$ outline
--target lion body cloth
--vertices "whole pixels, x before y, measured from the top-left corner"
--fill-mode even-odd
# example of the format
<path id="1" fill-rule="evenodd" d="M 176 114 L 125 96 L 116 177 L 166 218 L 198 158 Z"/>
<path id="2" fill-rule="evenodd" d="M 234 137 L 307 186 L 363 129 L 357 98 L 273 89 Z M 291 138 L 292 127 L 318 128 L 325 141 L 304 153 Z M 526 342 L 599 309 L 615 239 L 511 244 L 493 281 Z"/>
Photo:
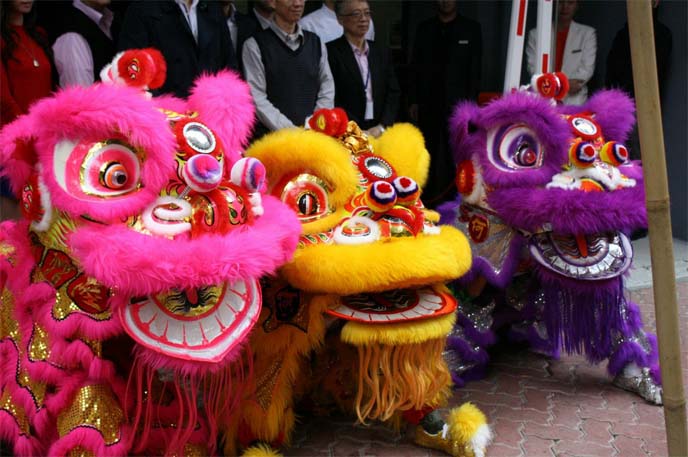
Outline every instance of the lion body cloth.
<path id="1" fill-rule="evenodd" d="M 374 419 L 415 425 L 415 443 L 457 456 L 483 455 L 491 434 L 483 414 L 471 403 L 452 410 L 446 423 L 436 409 L 447 404 L 452 379 L 442 356 L 448 333 L 454 325 L 456 302 L 442 283 L 462 275 L 470 267 L 470 249 L 464 236 L 453 227 L 438 227 L 439 214 L 426 210 L 419 199 L 419 188 L 426 179 L 429 156 L 419 131 L 406 123 L 392 126 L 378 140 L 368 140 L 355 123 L 346 121 L 345 114 L 337 109 L 314 114 L 311 124 L 314 130 L 292 129 L 271 133 L 248 148 L 246 156 L 258 158 L 266 167 L 269 193 L 291 207 L 302 223 L 303 230 L 294 259 L 279 270 L 279 275 L 264 282 L 265 307 L 250 341 L 254 356 L 255 384 L 239 408 L 241 413 L 228 428 L 226 454 L 232 454 L 242 449 L 249 455 L 270 454 L 274 449 L 289 443 L 295 422 L 297 400 L 312 407 L 307 411 L 338 409 L 356 416 L 362 424 Z"/>
<path id="2" fill-rule="evenodd" d="M 289 209 L 273 197 L 260 195 L 264 168 L 257 160 L 240 158 L 253 121 L 253 108 L 248 87 L 234 74 L 227 72 L 198 79 L 189 100 L 153 100 L 139 88 L 104 84 L 63 90 L 33 106 L 29 113 L 1 130 L 0 165 L 20 200 L 25 219 L 0 224 L 0 437 L 16 455 L 207 455 L 215 452 L 218 426 L 236 402 L 232 392 L 251 372 L 242 348 L 261 311 L 260 276 L 273 272 L 293 254 L 301 227 Z M 109 75 L 130 80 L 164 78 L 149 51 L 126 51 Z"/>
<path id="3" fill-rule="evenodd" d="M 650 402 L 662 403 L 655 335 L 644 332 L 638 306 L 628 299 L 623 280 L 632 262 L 631 232 L 647 226 L 641 164 L 630 160 L 624 142 L 635 121 L 633 101 L 619 91 L 602 91 L 592 97 L 584 106 L 557 106 L 541 96 L 523 91 L 508 95 L 482 108 L 468 103 L 457 107 L 449 125 L 457 167 L 458 211 L 444 213 L 443 221 L 459 227 L 470 239 L 474 260 L 471 272 L 461 280 L 473 296 L 459 311 L 458 323 L 450 339 L 456 383 L 482 375 L 489 357 L 485 349 L 494 342 L 496 329 L 507 327 L 510 338 L 528 343 L 537 351 L 557 358 L 561 352 L 584 354 L 591 364 L 608 360 L 608 372 L 619 386 L 637 393 Z"/>

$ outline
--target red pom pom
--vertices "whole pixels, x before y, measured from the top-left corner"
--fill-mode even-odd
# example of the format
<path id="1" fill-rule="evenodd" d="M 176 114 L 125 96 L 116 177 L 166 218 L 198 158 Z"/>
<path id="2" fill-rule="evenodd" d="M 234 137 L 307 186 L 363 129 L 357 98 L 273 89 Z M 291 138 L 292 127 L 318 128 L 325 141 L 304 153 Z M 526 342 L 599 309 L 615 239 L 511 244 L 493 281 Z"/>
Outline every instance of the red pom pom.
<path id="1" fill-rule="evenodd" d="M 568 78 L 563 72 L 557 72 L 553 74 L 555 75 L 559 81 L 559 88 L 555 96 L 555 100 L 562 100 L 568 93 L 570 87 L 569 83 Z"/>
<path id="2" fill-rule="evenodd" d="M 117 61 L 117 70 L 120 77 L 127 85 L 135 87 L 148 88 L 156 88 L 161 86 L 164 82 L 166 74 L 166 65 L 162 54 L 158 51 L 152 48 L 145 49 L 126 50 Z"/>
<path id="3" fill-rule="evenodd" d="M 166 77 L 166 62 L 161 52 L 154 48 L 147 48 L 143 51 L 146 51 L 153 62 L 154 66 L 156 70 L 153 78 L 147 86 L 151 89 L 156 89 L 160 87 L 164 84 Z"/>
<path id="4" fill-rule="evenodd" d="M 346 131 L 348 120 L 346 113 L 342 108 L 335 108 L 333 109 L 318 109 L 309 120 L 309 125 L 312 129 L 323 133 L 329 136 L 337 137 L 343 135 Z"/>

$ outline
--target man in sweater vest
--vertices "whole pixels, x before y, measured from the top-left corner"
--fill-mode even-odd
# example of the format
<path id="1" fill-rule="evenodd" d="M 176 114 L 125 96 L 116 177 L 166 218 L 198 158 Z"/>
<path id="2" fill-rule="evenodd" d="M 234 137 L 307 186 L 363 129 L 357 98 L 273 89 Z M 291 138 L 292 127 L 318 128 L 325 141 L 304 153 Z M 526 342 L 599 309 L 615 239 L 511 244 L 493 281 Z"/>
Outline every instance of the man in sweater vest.
<path id="1" fill-rule="evenodd" d="M 260 31 L 246 41 L 243 47 L 242 56 L 246 80 L 250 86 L 259 122 L 254 133 L 254 139 L 269 131 L 304 125 L 308 116 L 319 108 L 332 108 L 334 99 L 334 84 L 328 61 L 326 48 L 316 34 L 302 30 L 298 24 L 304 9 L 304 0 L 275 0 L 275 16 L 268 29 Z"/>
<path id="2" fill-rule="evenodd" d="M 71 7 L 62 20 L 63 27 L 53 46 L 54 59 L 59 78 L 59 87 L 66 87 L 75 85 L 86 86 L 100 80 L 99 73 L 103 66 L 110 62 L 115 55 L 116 49 L 113 34 L 113 13 L 108 7 L 111 0 L 74 0 Z"/>

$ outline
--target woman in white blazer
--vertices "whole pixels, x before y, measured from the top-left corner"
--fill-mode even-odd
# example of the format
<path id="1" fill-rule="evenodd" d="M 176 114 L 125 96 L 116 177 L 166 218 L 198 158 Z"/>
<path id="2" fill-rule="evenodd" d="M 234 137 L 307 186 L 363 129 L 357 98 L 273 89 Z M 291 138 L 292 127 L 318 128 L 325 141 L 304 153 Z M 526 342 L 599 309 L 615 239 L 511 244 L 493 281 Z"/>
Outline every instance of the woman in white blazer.
<path id="1" fill-rule="evenodd" d="M 577 7 L 577 0 L 559 0 L 557 32 L 569 28 L 564 49 L 561 70 L 568 77 L 570 85 L 569 95 L 563 99 L 563 104 L 576 105 L 582 105 L 587 99 L 588 93 L 587 84 L 593 75 L 595 67 L 597 48 L 596 32 L 595 28 L 572 21 Z M 537 33 L 536 29 L 532 29 L 529 33 L 527 42 L 526 55 L 529 74 L 531 75 L 537 71 L 536 66 L 536 39 Z M 552 32 L 552 52 L 553 56 L 552 63 L 556 62 L 556 45 L 557 33 Z"/>

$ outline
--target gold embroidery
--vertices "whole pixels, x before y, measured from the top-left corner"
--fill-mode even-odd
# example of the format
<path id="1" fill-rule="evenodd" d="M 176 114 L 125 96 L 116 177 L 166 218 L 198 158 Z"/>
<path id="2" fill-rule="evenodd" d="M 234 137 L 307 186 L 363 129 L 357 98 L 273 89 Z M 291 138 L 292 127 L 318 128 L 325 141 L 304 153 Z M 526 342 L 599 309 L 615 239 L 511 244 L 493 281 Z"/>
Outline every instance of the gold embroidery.
<path id="1" fill-rule="evenodd" d="M 15 259 L 14 255 L 15 251 L 15 247 L 8 243 L 0 243 L 0 257 L 5 257 L 8 262 L 13 266 L 15 265 Z"/>
<path id="2" fill-rule="evenodd" d="M 111 445 L 120 441 L 120 426 L 124 420 L 124 415 L 119 405 L 116 401 L 109 387 L 105 385 L 100 384 L 82 387 L 76 394 L 71 405 L 58 416 L 57 423 L 58 432 L 61 438 L 80 426 L 94 428 L 101 433 L 106 445 Z"/>
<path id="3" fill-rule="evenodd" d="M 14 296 L 9 290 L 4 288 L 0 297 L 0 339 L 8 337 L 15 341 L 18 346 L 20 343 L 20 336 L 18 323 L 14 316 L 13 309 L 14 311 Z"/>
<path id="4" fill-rule="evenodd" d="M 77 446 L 67 453 L 67 457 L 95 457 L 94 453 L 88 450 L 83 448 L 84 447 Z"/>
<path id="5" fill-rule="evenodd" d="M 49 345 L 49 339 L 46 330 L 38 324 L 34 324 L 33 332 L 30 340 L 28 354 L 29 354 L 29 360 L 34 361 L 43 361 L 47 360 L 50 354 Z"/>
<path id="6" fill-rule="evenodd" d="M 282 360 L 276 360 L 263 372 L 261 376 L 256 379 L 257 390 L 256 394 L 257 402 L 266 412 L 272 401 L 272 394 L 277 381 L 279 372 L 282 367 Z"/>
<path id="7" fill-rule="evenodd" d="M 23 435 L 28 435 L 30 430 L 29 426 L 29 422 L 24 410 L 13 402 L 12 398 L 9 393 L 10 392 L 5 391 L 0 398 L 0 410 L 3 410 L 9 413 L 15 420 L 21 431 Z"/>
<path id="8" fill-rule="evenodd" d="M 64 289 L 60 289 L 56 294 L 55 306 L 53 306 L 52 313 L 53 317 L 58 320 L 63 320 L 73 313 L 77 312 L 82 314 L 86 314 L 90 317 L 100 321 L 109 320 L 111 316 L 111 311 L 108 309 L 98 314 L 86 313 L 73 302 L 65 292 Z"/>

